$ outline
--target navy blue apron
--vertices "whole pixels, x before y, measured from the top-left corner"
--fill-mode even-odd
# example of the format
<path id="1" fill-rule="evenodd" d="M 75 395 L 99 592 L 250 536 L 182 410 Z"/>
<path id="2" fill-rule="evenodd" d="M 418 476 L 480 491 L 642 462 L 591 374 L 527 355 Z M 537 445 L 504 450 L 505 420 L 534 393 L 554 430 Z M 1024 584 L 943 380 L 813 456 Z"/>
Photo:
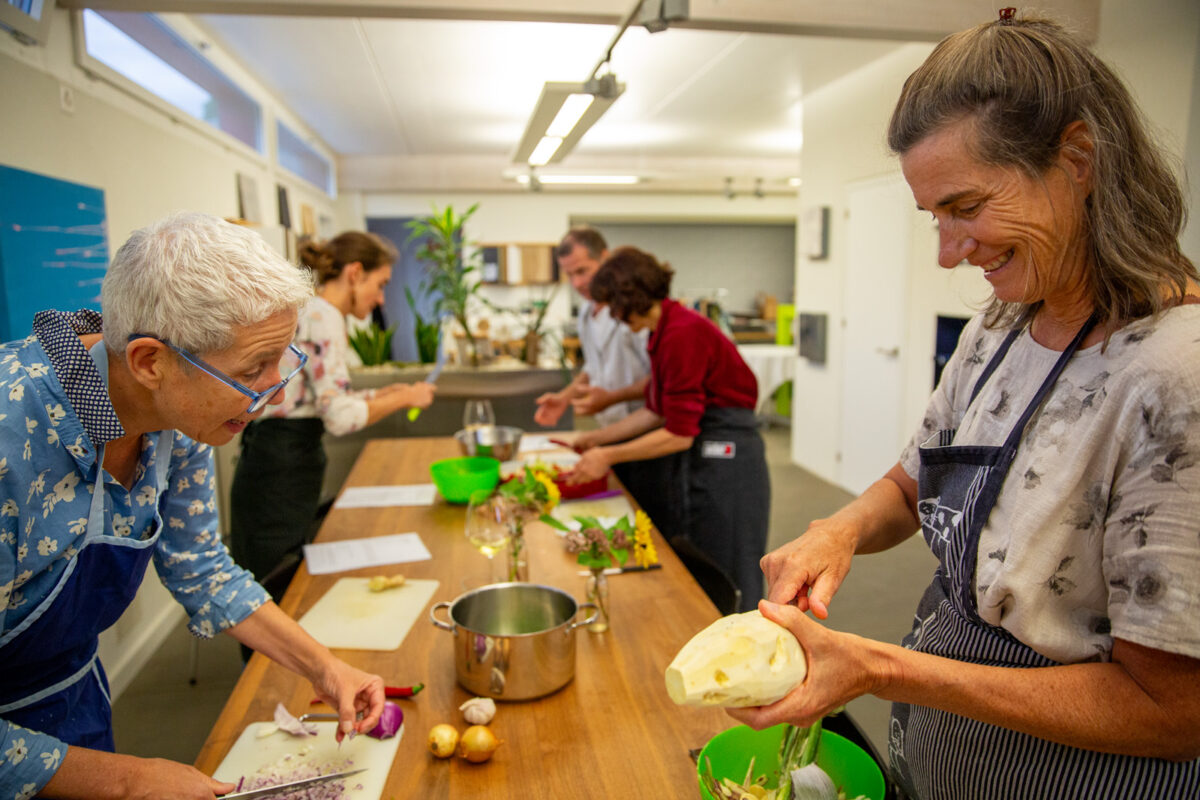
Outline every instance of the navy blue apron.
<path id="1" fill-rule="evenodd" d="M 0 638 L 0 716 L 12 723 L 55 736 L 70 745 L 114 751 L 108 683 L 97 657 L 98 634 L 115 623 L 135 597 L 163 526 L 157 509 L 150 537 L 139 539 L 109 535 L 105 529 L 103 447 L 97 452 L 96 476 L 85 537 L 76 554 L 69 561 L 55 587 L 21 623 Z M 154 455 L 156 496 L 166 490 L 172 432 L 158 432 Z M 90 351 L 102 376 L 107 380 L 107 359 L 100 342 Z"/>
<path id="2" fill-rule="evenodd" d="M 893 704 L 889 735 L 889 752 L 893 776 L 910 798 L 925 800 L 968 800 L 972 798 L 1004 800 L 1093 800 L 1097 798 L 1200 797 L 1200 760 L 1182 763 L 1108 754 L 1074 748 L 924 706 L 897 703 Z M 1020 668 L 1046 667 L 1058 664 L 1018 641 L 1009 631 L 981 620 L 975 601 L 974 580 L 980 534 L 999 495 L 1025 428 L 1096 321 L 1089 319 L 1057 361 L 1002 446 L 954 446 L 955 430 L 940 431 L 920 446 L 919 510 L 923 535 L 940 564 L 918 606 L 913 629 L 903 642 L 905 647 L 966 662 Z M 1007 336 L 974 385 L 972 403 L 1020 333 L 1018 329 Z"/>

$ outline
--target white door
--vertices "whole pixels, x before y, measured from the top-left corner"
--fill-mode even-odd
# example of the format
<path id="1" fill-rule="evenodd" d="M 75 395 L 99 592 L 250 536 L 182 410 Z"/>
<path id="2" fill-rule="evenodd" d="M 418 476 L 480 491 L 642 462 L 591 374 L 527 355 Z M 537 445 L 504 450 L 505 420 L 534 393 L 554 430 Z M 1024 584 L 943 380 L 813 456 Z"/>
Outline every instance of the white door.
<path id="1" fill-rule="evenodd" d="M 856 184 L 849 189 L 848 253 L 842 334 L 844 343 L 840 483 L 854 494 L 860 493 L 887 471 L 897 460 L 904 434 L 901 429 L 904 400 L 902 381 L 901 353 L 906 321 L 911 226 L 914 204 L 913 196 L 900 174 Z"/>

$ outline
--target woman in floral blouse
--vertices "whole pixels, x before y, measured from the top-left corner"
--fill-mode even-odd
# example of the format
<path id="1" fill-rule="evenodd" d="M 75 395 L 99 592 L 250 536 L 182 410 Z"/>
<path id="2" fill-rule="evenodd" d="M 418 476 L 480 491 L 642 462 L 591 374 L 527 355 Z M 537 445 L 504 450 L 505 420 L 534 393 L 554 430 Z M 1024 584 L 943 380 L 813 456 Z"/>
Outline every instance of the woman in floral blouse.
<path id="1" fill-rule="evenodd" d="M 132 600 L 151 560 L 161 580 L 188 613 L 191 632 L 204 638 L 223 631 L 309 679 L 318 695 L 335 704 L 341 717 L 338 736 L 372 729 L 383 706 L 382 680 L 340 662 L 280 610 L 248 573 L 233 562 L 218 533 L 212 446 L 224 444 L 281 397 L 298 311 L 311 297 L 311 279 L 271 251 L 257 234 L 214 217 L 188 213 L 136 230 L 112 260 L 103 284 L 103 313 L 42 311 L 35 317 L 30 338 L 0 346 L 0 797 L 23 799 L 39 794 L 64 798 L 168 797 L 206 799 L 235 789 L 180 763 L 115 755 L 108 687 L 97 653 L 98 634 L 116 621 Z M 161 723 L 169 736 L 170 714 Z"/>
<path id="2" fill-rule="evenodd" d="M 1200 796 L 1200 292 L 1196 267 L 1179 249 L 1184 203 L 1180 186 L 1119 78 L 1082 43 L 1048 20 L 1016 18 L 1005 8 L 1001 20 L 946 38 L 908 79 L 891 120 L 889 138 L 917 204 L 939 224 L 941 267 L 981 267 L 994 292 L 993 303 L 966 327 L 915 434 L 895 466 L 853 503 L 763 559 L 771 591 L 763 613 L 791 628 L 811 657 L 806 683 L 773 706 L 730 712 L 758 727 L 786 720 L 804 724 L 864 693 L 894 701 L 888 744 L 893 776 L 911 798 L 1176 798 Z M 830 602 L 857 554 L 892 548 L 919 529 L 940 563 L 901 648 L 837 632 L 801 613 L 836 619 Z"/>
<path id="3" fill-rule="evenodd" d="M 322 434 L 344 435 L 358 430 L 406 407 L 429 407 L 436 387 L 428 383 L 399 383 L 373 390 L 352 391 L 346 360 L 348 345 L 345 319 L 348 314 L 364 320 L 382 303 L 396 254 L 391 245 L 369 232 L 344 232 L 326 243 L 307 241 L 300 250 L 301 261 L 316 275 L 318 293 L 301 312 L 295 342 L 309 360 L 284 391 L 283 402 L 243 431 L 240 456 L 231 490 L 231 549 L 236 561 L 261 579 L 313 537 L 326 463 Z"/>

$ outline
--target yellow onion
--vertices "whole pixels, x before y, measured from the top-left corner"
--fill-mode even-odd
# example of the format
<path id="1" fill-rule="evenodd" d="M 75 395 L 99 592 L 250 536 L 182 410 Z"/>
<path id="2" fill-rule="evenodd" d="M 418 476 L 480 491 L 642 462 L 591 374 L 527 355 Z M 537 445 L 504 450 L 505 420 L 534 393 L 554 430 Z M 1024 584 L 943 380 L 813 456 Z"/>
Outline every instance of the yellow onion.
<path id="1" fill-rule="evenodd" d="M 437 724 L 430 730 L 428 741 L 430 752 L 438 758 L 447 758 L 453 755 L 460 739 L 458 733 L 454 727 L 448 724 Z"/>
<path id="2" fill-rule="evenodd" d="M 487 726 L 481 725 L 475 725 L 468 728 L 463 734 L 459 743 L 459 756 L 473 763 L 481 763 L 488 760 L 501 743 Z"/>

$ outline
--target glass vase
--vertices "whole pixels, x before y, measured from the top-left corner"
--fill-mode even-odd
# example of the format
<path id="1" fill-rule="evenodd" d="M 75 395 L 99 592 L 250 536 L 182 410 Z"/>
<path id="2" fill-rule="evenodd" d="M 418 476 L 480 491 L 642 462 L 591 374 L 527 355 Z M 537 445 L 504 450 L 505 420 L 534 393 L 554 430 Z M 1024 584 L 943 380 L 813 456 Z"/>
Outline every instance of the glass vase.
<path id="1" fill-rule="evenodd" d="M 528 549 L 524 540 L 523 520 L 515 514 L 510 522 L 510 534 L 507 562 L 507 571 L 506 578 L 508 582 L 529 582 L 529 572 Z"/>
<path id="2" fill-rule="evenodd" d="M 593 567 L 587 583 L 586 594 L 587 601 L 593 603 L 597 606 L 596 619 L 588 626 L 588 630 L 593 633 L 602 633 L 608 630 L 610 621 L 609 610 L 609 588 L 608 577 L 603 568 L 597 568 Z"/>

